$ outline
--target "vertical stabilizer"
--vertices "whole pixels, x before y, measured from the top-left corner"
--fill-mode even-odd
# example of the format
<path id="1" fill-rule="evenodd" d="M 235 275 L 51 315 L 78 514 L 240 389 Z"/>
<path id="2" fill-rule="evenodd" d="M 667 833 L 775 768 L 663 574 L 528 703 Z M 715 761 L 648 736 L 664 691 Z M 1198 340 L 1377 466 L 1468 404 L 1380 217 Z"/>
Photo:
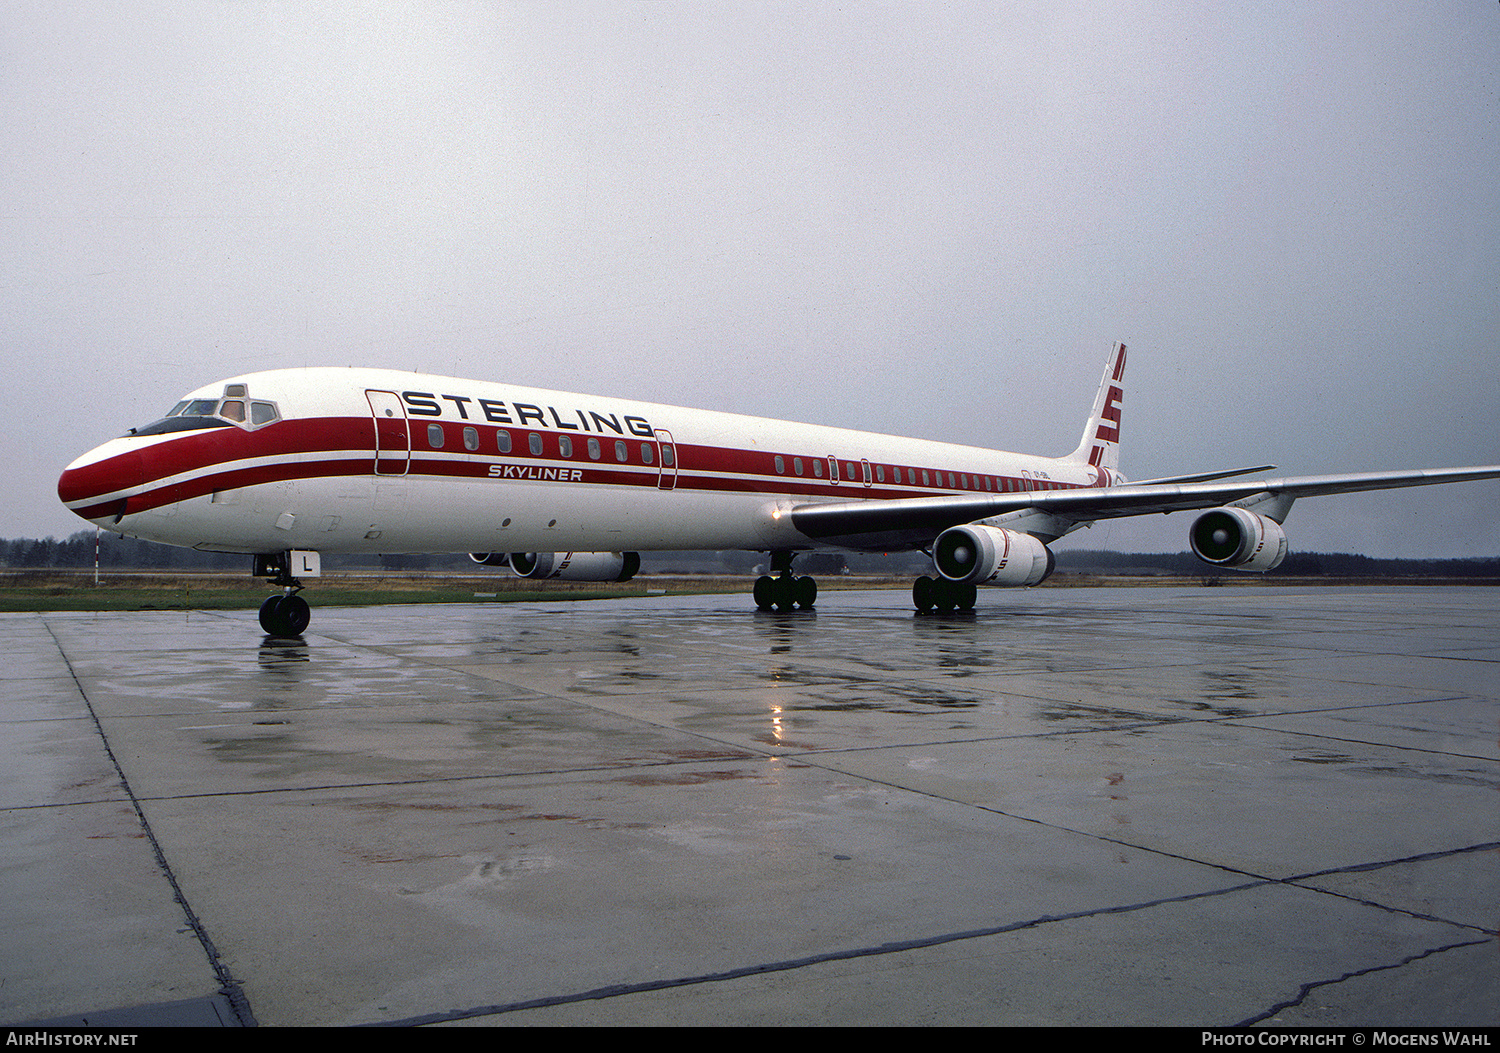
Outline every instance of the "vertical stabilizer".
<path id="1" fill-rule="evenodd" d="M 1119 465 L 1119 434 L 1123 396 L 1123 377 L 1126 359 L 1126 346 L 1116 342 L 1107 361 L 1091 414 L 1086 425 L 1078 447 L 1068 459 L 1115 471 Z"/>

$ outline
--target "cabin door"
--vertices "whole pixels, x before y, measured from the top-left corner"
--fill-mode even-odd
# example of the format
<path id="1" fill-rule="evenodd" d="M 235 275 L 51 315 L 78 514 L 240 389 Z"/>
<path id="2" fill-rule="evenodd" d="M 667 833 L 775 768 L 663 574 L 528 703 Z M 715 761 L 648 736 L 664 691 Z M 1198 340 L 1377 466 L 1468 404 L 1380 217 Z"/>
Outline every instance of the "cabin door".
<path id="1" fill-rule="evenodd" d="M 660 490 L 674 490 L 676 484 L 678 468 L 676 446 L 669 431 L 662 429 L 655 429 L 655 435 L 659 449 L 660 472 L 658 485 Z"/>
<path id="2" fill-rule="evenodd" d="M 373 415 L 375 438 L 375 452 L 374 471 L 376 475 L 404 476 L 408 473 L 410 456 L 409 426 L 402 399 L 391 391 L 367 390 L 366 394 Z"/>

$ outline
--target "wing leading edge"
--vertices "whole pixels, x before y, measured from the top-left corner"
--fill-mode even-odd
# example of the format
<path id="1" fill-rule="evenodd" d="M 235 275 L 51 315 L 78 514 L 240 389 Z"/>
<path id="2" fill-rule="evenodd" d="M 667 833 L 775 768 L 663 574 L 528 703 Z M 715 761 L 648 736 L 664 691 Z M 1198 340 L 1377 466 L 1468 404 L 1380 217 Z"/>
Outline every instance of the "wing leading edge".
<path id="1" fill-rule="evenodd" d="M 1283 511 L 1270 517 L 1279 521 L 1296 498 L 1500 478 L 1500 465 L 1398 472 L 1377 472 L 1220 482 L 1137 484 L 1100 488 L 1013 494 L 990 497 L 964 496 L 806 504 L 796 506 L 789 512 L 794 528 L 813 541 L 864 550 L 928 546 L 944 529 L 1030 510 L 1060 520 L 1067 528 L 1098 520 L 1226 506 L 1255 499 L 1281 502 Z"/>

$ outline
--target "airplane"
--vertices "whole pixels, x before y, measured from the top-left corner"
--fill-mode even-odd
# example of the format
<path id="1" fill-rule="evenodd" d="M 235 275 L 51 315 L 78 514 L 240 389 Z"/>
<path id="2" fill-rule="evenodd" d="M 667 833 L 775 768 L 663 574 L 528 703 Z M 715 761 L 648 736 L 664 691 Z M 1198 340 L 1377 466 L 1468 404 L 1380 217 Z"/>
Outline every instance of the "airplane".
<path id="1" fill-rule="evenodd" d="M 771 573 L 758 577 L 752 594 L 758 609 L 786 611 L 815 606 L 817 582 L 792 570 L 796 555 L 818 549 L 882 552 L 921 550 L 932 558 L 934 573 L 916 578 L 912 598 L 917 611 L 971 610 L 980 585 L 1022 587 L 1040 584 L 1056 567 L 1049 543 L 1093 521 L 1190 509 L 1205 510 L 1188 530 L 1192 552 L 1209 565 L 1252 572 L 1273 570 L 1287 554 L 1284 520 L 1301 497 L 1498 478 L 1500 466 L 1243 480 L 1271 465 L 1129 482 L 1119 469 L 1126 347 L 1113 345 L 1078 447 L 1063 457 L 1033 456 L 925 440 L 506 384 L 379 369 L 312 367 L 255 372 L 189 392 L 160 419 L 101 445 L 67 465 L 57 484 L 62 503 L 93 525 L 124 535 L 202 550 L 252 555 L 252 572 L 279 588 L 259 609 L 260 626 L 271 636 L 301 636 L 311 621 L 301 579 L 320 576 L 322 554 L 468 552 L 474 561 L 531 578 L 625 582 L 638 571 L 641 551 L 707 549 L 768 552 Z"/>

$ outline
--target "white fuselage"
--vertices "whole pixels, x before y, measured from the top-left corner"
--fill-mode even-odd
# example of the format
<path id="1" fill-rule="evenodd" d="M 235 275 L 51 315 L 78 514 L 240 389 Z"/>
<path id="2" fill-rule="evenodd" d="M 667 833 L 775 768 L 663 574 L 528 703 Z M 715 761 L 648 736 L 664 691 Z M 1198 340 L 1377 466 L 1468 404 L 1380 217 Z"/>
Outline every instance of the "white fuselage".
<path id="1" fill-rule="evenodd" d="M 122 534 L 205 550 L 255 553 L 298 549 L 362 553 L 667 550 L 688 548 L 794 550 L 818 546 L 791 526 L 790 508 L 807 503 L 995 494 L 1111 485 L 1120 476 L 1074 459 L 1036 457 L 894 436 L 510 385 L 385 370 L 310 368 L 254 373 L 207 386 L 187 395 L 173 417 L 105 444 L 70 464 L 58 485 L 63 502 L 88 521 Z"/>

